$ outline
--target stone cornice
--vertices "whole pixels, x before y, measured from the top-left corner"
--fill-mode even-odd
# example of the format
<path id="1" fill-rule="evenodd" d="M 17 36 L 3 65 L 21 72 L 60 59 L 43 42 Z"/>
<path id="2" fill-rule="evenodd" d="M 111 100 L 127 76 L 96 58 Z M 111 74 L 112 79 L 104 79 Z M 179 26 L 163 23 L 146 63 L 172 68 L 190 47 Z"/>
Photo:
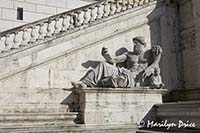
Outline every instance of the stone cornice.
<path id="1" fill-rule="evenodd" d="M 165 89 L 150 89 L 147 87 L 143 87 L 127 88 L 103 88 L 97 87 L 99 88 L 92 88 L 78 89 L 74 89 L 75 92 L 82 93 L 138 93 L 147 94 L 145 93 L 152 94 L 163 94 L 167 92 L 167 90 Z"/>

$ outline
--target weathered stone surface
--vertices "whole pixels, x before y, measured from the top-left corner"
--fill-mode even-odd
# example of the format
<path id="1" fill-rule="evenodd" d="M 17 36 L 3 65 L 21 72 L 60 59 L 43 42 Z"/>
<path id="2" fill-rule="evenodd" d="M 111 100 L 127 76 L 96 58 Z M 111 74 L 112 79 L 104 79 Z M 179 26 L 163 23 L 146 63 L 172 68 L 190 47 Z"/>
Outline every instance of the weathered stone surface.
<path id="1" fill-rule="evenodd" d="M 199 12 L 199 7 L 200 1 L 190 0 L 186 1 L 179 1 L 180 7 L 180 14 L 181 36 L 181 40 L 183 56 L 183 74 L 184 78 L 183 79 L 185 84 L 184 84 L 187 89 L 192 89 L 199 88 L 199 84 L 200 80 L 199 75 L 199 40 L 199 26 L 200 28 L 199 21 L 199 17 L 200 19 Z"/>
<path id="2" fill-rule="evenodd" d="M 171 130 L 175 130 L 174 129 L 182 131 L 189 129 L 190 129 L 192 133 L 192 129 L 194 133 L 196 129 L 197 130 L 199 130 L 200 127 L 199 122 L 200 124 L 199 117 L 200 117 L 199 110 L 199 105 L 200 105 L 199 101 L 190 101 L 186 102 L 187 101 L 183 102 L 177 102 L 167 103 L 156 105 L 157 107 L 157 115 L 159 122 L 167 120 L 168 122 L 166 123 L 175 123 L 178 125 L 173 128 L 171 128 Z M 193 126 L 190 123 L 195 123 L 195 127 L 194 124 L 193 125 Z M 185 125 L 181 124 L 184 123 L 185 123 Z M 180 122 L 181 121 L 183 122 Z M 187 127 L 184 127 L 185 126 Z"/>
<path id="3" fill-rule="evenodd" d="M 162 95 L 166 90 L 156 90 L 144 88 L 134 88 L 130 89 L 124 88 L 87 88 L 85 89 L 76 89 L 75 91 L 77 94 L 79 98 L 79 102 L 81 117 L 81 121 L 85 124 L 100 124 L 98 125 L 107 124 L 122 124 L 139 123 L 151 109 L 155 103 L 156 104 L 162 103 Z"/>
<path id="4" fill-rule="evenodd" d="M 69 111 L 68 104 L 66 103 L 69 102 L 70 103 L 73 98 L 69 95 L 71 94 L 69 90 L 63 90 L 63 88 L 18 88 L 14 87 L 16 88 L 1 88 L 0 95 L 1 103 L 0 101 L 1 107 L 0 114 L 5 113 L 46 113 L 61 112 L 63 113 Z M 68 98 L 67 102 L 64 102 L 66 98 Z"/>
<path id="5" fill-rule="evenodd" d="M 98 133 L 96 132 L 101 133 L 135 133 L 137 129 L 137 126 L 132 124 L 130 125 L 121 125 L 123 124 L 117 125 L 118 124 L 110 125 L 85 125 L 79 124 L 81 125 L 74 125 L 76 126 L 70 125 L 53 125 L 41 126 L 26 126 L 4 127 L 0 128 L 0 132 L 1 131 L 5 133 L 13 132 L 18 133 L 36 133 L 34 132 L 41 133 L 64 133 L 62 132 L 67 133 Z"/>
<path id="6" fill-rule="evenodd" d="M 55 113 L 16 113 L 12 114 L 10 113 L 4 114 L 0 114 L 0 131 L 4 126 L 4 128 L 12 126 L 12 127 L 17 126 L 36 126 L 53 125 L 73 125 L 75 124 L 74 121 L 77 116 L 78 113 L 73 112 L 63 113 L 53 112 Z"/>
<path id="7" fill-rule="evenodd" d="M 166 99 L 167 102 L 171 102 L 186 101 L 196 101 L 200 100 L 200 90 L 199 88 L 193 89 L 187 88 L 189 89 L 178 88 L 180 89 L 175 89 L 169 93 L 170 97 Z"/>

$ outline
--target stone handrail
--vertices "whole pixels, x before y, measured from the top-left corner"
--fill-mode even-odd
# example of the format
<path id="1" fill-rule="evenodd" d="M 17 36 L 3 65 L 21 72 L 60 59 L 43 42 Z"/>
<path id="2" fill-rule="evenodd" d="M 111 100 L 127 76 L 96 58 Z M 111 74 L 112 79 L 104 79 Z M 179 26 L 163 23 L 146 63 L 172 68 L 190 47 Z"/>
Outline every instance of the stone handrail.
<path id="1" fill-rule="evenodd" d="M 68 32 L 73 29 L 83 27 L 81 26 L 86 26 L 92 23 L 116 14 L 119 14 L 124 11 L 151 3 L 158 0 L 104 0 L 85 6 L 69 11 L 59 14 L 31 23 L 9 30 L 0 33 L 0 53 L 8 52 L 9 51 L 13 49 L 16 49 L 21 47 L 32 46 L 36 43 L 40 42 L 42 40 L 51 38 L 61 33 Z"/>

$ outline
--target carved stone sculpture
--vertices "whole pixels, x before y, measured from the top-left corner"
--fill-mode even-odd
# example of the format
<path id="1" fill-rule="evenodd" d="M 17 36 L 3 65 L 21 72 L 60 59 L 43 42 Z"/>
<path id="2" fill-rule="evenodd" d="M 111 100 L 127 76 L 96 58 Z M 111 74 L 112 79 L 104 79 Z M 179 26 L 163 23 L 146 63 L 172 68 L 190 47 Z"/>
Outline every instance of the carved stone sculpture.
<path id="1" fill-rule="evenodd" d="M 163 85 L 162 80 L 160 74 L 160 69 L 159 64 L 161 57 L 162 52 L 162 48 L 158 45 L 156 45 L 151 48 L 151 60 L 150 65 L 146 68 L 145 69 L 142 74 L 143 83 L 147 85 L 145 86 L 150 86 L 152 88 L 160 88 L 164 87 L 164 83 Z M 143 82 L 147 81 L 146 82 L 146 83 Z"/>
<path id="2" fill-rule="evenodd" d="M 161 57 L 162 51 L 161 47 L 160 46 L 156 46 L 152 47 L 151 51 L 152 61 L 148 61 L 144 58 L 144 54 L 146 45 L 146 43 L 143 37 L 134 37 L 133 40 L 134 47 L 132 52 L 127 52 L 119 56 L 113 57 L 111 57 L 109 53 L 107 48 L 103 47 L 101 52 L 103 57 L 105 58 L 106 62 L 100 62 L 98 66 L 92 70 L 88 71 L 84 77 L 78 82 L 72 82 L 73 87 L 78 88 L 83 88 L 87 86 L 90 87 L 103 87 L 124 88 L 132 88 L 138 86 L 148 86 L 154 88 L 160 88 L 164 86 L 161 79 L 160 73 L 159 62 Z M 116 64 L 124 62 L 125 66 L 121 67 L 117 67 Z M 146 63 L 148 62 L 152 62 L 150 64 Z"/>

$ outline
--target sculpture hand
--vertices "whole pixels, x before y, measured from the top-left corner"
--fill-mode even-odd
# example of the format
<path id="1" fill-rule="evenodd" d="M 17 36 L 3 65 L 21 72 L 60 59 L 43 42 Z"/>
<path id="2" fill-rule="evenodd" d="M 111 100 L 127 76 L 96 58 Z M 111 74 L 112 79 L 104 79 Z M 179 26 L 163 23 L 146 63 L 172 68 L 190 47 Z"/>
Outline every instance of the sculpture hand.
<path id="1" fill-rule="evenodd" d="M 103 46 L 101 53 L 104 58 L 108 61 L 112 59 L 109 53 L 108 54 L 108 49 L 104 47 Z"/>
<path id="2" fill-rule="evenodd" d="M 104 56 L 108 55 L 108 49 L 104 47 L 103 47 L 101 52 L 102 56 Z"/>

